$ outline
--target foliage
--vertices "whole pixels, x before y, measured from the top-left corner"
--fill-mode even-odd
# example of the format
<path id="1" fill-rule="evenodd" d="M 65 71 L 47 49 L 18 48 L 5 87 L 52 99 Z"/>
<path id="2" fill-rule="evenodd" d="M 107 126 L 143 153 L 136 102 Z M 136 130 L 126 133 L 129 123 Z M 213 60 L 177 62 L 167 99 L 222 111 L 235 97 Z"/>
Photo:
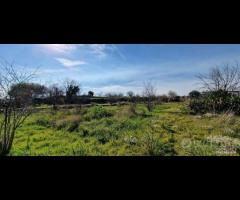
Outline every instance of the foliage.
<path id="1" fill-rule="evenodd" d="M 201 94 L 199 91 L 195 90 L 194 90 L 190 92 L 189 95 L 189 96 L 191 99 L 195 98 L 197 98 L 195 99 L 200 98 Z"/>
<path id="2" fill-rule="evenodd" d="M 94 96 L 94 92 L 93 91 L 89 91 L 88 94 L 88 96 L 93 97 Z"/>
<path id="3" fill-rule="evenodd" d="M 49 110 L 40 111 L 33 114 L 17 132 L 10 155 L 55 155 L 60 156 L 65 155 L 72 156 L 76 156 L 95 155 L 93 156 L 105 155 L 116 156 L 121 155 L 125 156 L 130 155 L 151 155 L 158 156 L 189 155 L 193 156 L 210 155 L 239 155 L 239 141 L 240 117 L 233 115 L 227 117 L 223 114 L 215 115 L 213 117 L 189 115 L 189 113 L 185 111 L 187 106 L 185 103 L 165 103 L 156 106 L 153 112 L 148 112 L 144 104 L 136 104 L 136 115 L 132 115 L 129 111 L 131 105 L 115 106 L 93 106 L 89 108 L 84 108 L 82 112 L 76 112 L 75 108 L 69 109 L 59 109 L 53 116 Z M 95 117 L 103 114 L 95 114 L 105 112 L 112 113 L 107 117 Z M 145 118 L 140 114 L 144 111 L 146 114 Z M 95 110 L 102 110 L 100 112 Z"/>
<path id="4" fill-rule="evenodd" d="M 236 114 L 240 114 L 240 97 L 233 95 L 226 91 L 222 90 L 217 90 L 219 91 L 215 91 L 209 92 L 202 97 L 198 99 L 191 99 L 190 102 L 189 106 L 192 111 L 196 113 L 203 113 L 210 112 L 217 113 L 228 112 L 232 112 Z"/>
<path id="5" fill-rule="evenodd" d="M 90 112 L 90 117 L 93 119 L 99 119 L 107 117 L 111 117 L 113 115 L 112 112 L 111 112 L 103 107 L 104 106 L 95 106 Z"/>
<path id="6" fill-rule="evenodd" d="M 10 152 L 16 132 L 30 115 L 31 115 L 32 111 L 32 92 L 25 86 L 29 86 L 28 82 L 34 74 L 28 74 L 15 70 L 12 64 L 6 62 L 4 63 L 0 63 L 0 155 L 6 155 Z"/>

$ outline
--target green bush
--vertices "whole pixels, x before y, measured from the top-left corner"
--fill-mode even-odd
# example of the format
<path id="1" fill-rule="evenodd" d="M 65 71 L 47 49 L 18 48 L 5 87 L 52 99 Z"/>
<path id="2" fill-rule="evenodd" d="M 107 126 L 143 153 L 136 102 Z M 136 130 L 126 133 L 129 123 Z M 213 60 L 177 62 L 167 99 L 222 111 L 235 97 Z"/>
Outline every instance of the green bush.
<path id="1" fill-rule="evenodd" d="M 235 114 L 240 115 L 240 97 L 234 96 L 232 99 L 231 105 L 232 109 L 233 110 Z"/>
<path id="2" fill-rule="evenodd" d="M 39 119 L 37 119 L 35 123 L 40 126 L 46 127 L 50 127 L 51 126 L 51 122 L 47 119 L 43 118 Z"/>
<path id="3" fill-rule="evenodd" d="M 147 155 L 154 156 L 173 156 L 177 154 L 174 147 L 176 141 L 175 140 L 172 135 L 167 142 L 162 142 L 160 136 L 157 135 L 153 133 L 149 133 L 145 135 L 143 143 L 143 146 L 145 150 L 145 154 Z"/>
<path id="4" fill-rule="evenodd" d="M 202 114 L 208 112 L 220 113 L 225 112 L 229 112 L 229 111 L 239 115 L 240 113 L 240 97 L 232 95 L 226 91 L 220 90 L 216 91 L 209 92 L 198 99 L 195 98 L 190 100 L 189 107 L 194 113 L 198 113 Z"/>
<path id="5" fill-rule="evenodd" d="M 72 148 L 72 154 L 75 156 L 87 156 L 88 154 L 88 150 L 84 145 L 80 145 L 74 148 Z"/>
<path id="6" fill-rule="evenodd" d="M 205 102 L 204 99 L 194 99 L 190 101 L 189 106 L 190 110 L 194 112 L 192 113 L 201 114 L 206 113 L 207 111 L 206 107 L 207 107 Z"/>
<path id="7" fill-rule="evenodd" d="M 89 136 L 90 132 L 88 128 L 81 126 L 80 125 L 78 132 L 79 130 L 80 135 L 84 137 Z"/>
<path id="8" fill-rule="evenodd" d="M 106 117 L 110 117 L 113 116 L 112 112 L 109 111 L 102 106 L 95 106 L 93 113 L 94 113 L 94 118 L 97 119 Z"/>
<path id="9" fill-rule="evenodd" d="M 192 143 L 189 150 L 191 156 L 216 156 L 216 148 L 213 146 L 206 144 L 200 143 L 194 142 L 196 143 Z"/>
<path id="10" fill-rule="evenodd" d="M 57 129 L 57 130 L 61 130 L 64 129 L 68 131 L 69 132 L 71 132 L 78 131 L 79 125 L 81 121 L 80 117 L 78 116 L 68 116 L 70 117 L 60 120 L 54 122 L 53 127 Z"/>
<path id="11" fill-rule="evenodd" d="M 77 131 L 79 126 L 79 121 L 74 121 L 70 122 L 70 124 L 68 126 L 67 131 L 72 132 Z"/>
<path id="12" fill-rule="evenodd" d="M 115 132 L 111 129 L 106 127 L 98 127 L 94 129 L 90 132 L 90 135 L 96 137 L 99 142 L 103 144 L 107 143 L 108 142 L 113 139 L 116 139 L 117 141 L 118 138 L 116 134 L 113 133 Z"/>
<path id="13" fill-rule="evenodd" d="M 125 130 L 131 130 L 135 131 L 136 129 L 140 129 L 142 126 L 142 121 L 138 118 L 136 119 L 126 119 L 119 121 L 121 122 L 116 122 L 113 126 L 114 130 L 118 131 Z"/>

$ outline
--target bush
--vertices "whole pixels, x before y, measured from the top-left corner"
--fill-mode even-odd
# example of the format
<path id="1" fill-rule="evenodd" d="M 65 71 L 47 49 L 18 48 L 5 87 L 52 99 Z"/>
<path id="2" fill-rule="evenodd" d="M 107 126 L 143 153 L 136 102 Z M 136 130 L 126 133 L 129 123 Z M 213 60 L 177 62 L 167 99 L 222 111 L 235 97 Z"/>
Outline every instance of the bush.
<path id="1" fill-rule="evenodd" d="M 158 97 L 158 101 L 161 102 L 169 102 L 169 99 L 167 95 L 162 95 Z"/>
<path id="2" fill-rule="evenodd" d="M 50 127 L 51 124 L 49 120 L 44 118 L 40 119 L 37 119 L 35 123 L 38 125 L 45 127 Z"/>
<path id="3" fill-rule="evenodd" d="M 128 109 L 129 113 L 129 117 L 132 117 L 136 115 L 137 114 L 136 109 L 136 103 L 131 103 L 129 107 L 129 111 Z"/>
<path id="4" fill-rule="evenodd" d="M 79 117 L 80 116 L 70 116 L 65 119 L 56 121 L 53 125 L 53 127 L 57 129 L 57 130 L 61 130 L 64 129 L 68 131 L 69 132 L 73 132 L 78 130 L 79 126 L 79 124 L 81 120 Z"/>
<path id="5" fill-rule="evenodd" d="M 235 114 L 240 115 L 240 97 L 234 96 L 232 99 L 231 105 L 232 109 L 233 110 Z"/>
<path id="6" fill-rule="evenodd" d="M 140 120 L 126 119 L 115 125 L 115 130 L 133 130 L 133 131 L 137 129 L 141 128 L 142 122 Z"/>
<path id="7" fill-rule="evenodd" d="M 72 154 L 75 156 L 87 156 L 89 152 L 88 148 L 87 147 L 83 145 L 80 145 L 74 148 L 72 148 Z"/>
<path id="8" fill-rule="evenodd" d="M 79 129 L 80 135 L 84 137 L 88 136 L 90 133 L 89 129 L 88 129 L 85 127 L 80 126 Z"/>
<path id="9" fill-rule="evenodd" d="M 95 106 L 93 109 L 92 114 L 92 118 L 95 119 L 99 119 L 107 117 L 109 117 L 113 116 L 113 113 L 109 111 L 102 106 Z"/>
<path id="10" fill-rule="evenodd" d="M 189 106 L 191 110 L 195 113 L 200 113 L 202 114 L 208 112 L 220 113 L 225 112 L 232 112 L 239 115 L 240 113 L 240 97 L 232 95 L 226 91 L 220 90 L 217 91 L 209 92 L 198 99 L 191 99 L 190 102 Z"/>
<path id="11" fill-rule="evenodd" d="M 113 133 L 115 132 L 112 131 L 112 129 L 104 127 L 98 127 L 94 129 L 92 130 L 94 131 L 91 131 L 90 135 L 96 137 L 99 142 L 103 144 L 107 143 L 108 142 L 112 139 L 118 139 L 117 135 Z"/>
<path id="12" fill-rule="evenodd" d="M 181 97 L 179 96 L 177 96 L 173 98 L 172 101 L 175 102 L 180 102 L 181 101 Z"/>
<path id="13" fill-rule="evenodd" d="M 189 143 L 185 145 L 184 146 L 185 151 L 191 156 L 215 156 L 217 155 L 216 150 L 217 152 L 217 148 L 213 145 L 211 145 L 205 142 L 200 141 L 196 140 L 198 141 L 189 141 Z"/>
<path id="14" fill-rule="evenodd" d="M 67 129 L 67 131 L 72 132 L 77 131 L 79 126 L 79 121 L 72 121 L 69 125 Z"/>
<path id="15" fill-rule="evenodd" d="M 195 113 L 199 113 L 201 114 L 206 113 L 206 107 L 204 99 L 198 99 L 200 100 L 194 99 L 190 101 L 189 106 L 190 110 L 194 112 Z"/>
<path id="16" fill-rule="evenodd" d="M 161 142 L 160 137 L 157 136 L 153 134 L 147 134 L 144 139 L 144 146 L 145 152 L 147 155 L 154 156 L 172 156 L 176 155 L 176 152 L 174 148 L 175 140 L 171 139 L 170 139 L 166 142 Z"/>

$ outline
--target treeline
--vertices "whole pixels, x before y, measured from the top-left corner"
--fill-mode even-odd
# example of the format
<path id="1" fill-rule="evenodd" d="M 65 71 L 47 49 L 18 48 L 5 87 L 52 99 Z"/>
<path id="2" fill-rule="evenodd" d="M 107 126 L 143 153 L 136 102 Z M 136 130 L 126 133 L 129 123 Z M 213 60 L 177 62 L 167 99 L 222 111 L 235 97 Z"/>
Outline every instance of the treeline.
<path id="1" fill-rule="evenodd" d="M 37 98 L 33 98 L 33 104 L 36 105 L 46 104 L 51 105 L 55 102 L 57 105 L 72 104 L 108 104 L 108 103 L 112 104 L 122 102 L 134 102 L 141 103 L 147 101 L 147 97 L 138 96 L 131 98 L 127 96 L 118 97 L 92 97 L 84 95 L 80 96 L 73 97 L 75 98 L 70 102 L 68 102 L 66 96 L 61 96 L 56 99 L 55 99 L 51 97 Z M 173 98 L 169 98 L 168 96 L 161 95 L 153 98 L 153 101 L 155 101 L 155 103 L 172 102 L 179 102 L 184 101 L 189 97 L 185 96 L 177 96 Z"/>
<path id="2" fill-rule="evenodd" d="M 150 83 L 146 86 L 144 91 L 142 95 L 134 94 L 134 92 L 130 91 L 125 94 L 119 93 L 108 93 L 102 96 L 95 96 L 93 91 L 89 91 L 87 95 L 81 95 L 81 87 L 79 83 L 73 80 L 67 80 L 60 87 L 58 84 L 54 84 L 47 87 L 47 86 L 36 83 L 30 83 L 24 82 L 13 84 L 8 92 L 9 97 L 16 100 L 20 106 L 22 102 L 31 101 L 33 105 L 40 105 L 42 104 L 53 105 L 53 107 L 57 107 L 57 105 L 72 104 L 105 104 L 109 103 L 112 104 L 122 102 L 127 102 L 138 103 L 145 102 L 152 103 L 156 104 L 164 102 L 178 102 L 183 101 L 188 98 L 184 96 L 178 96 L 176 92 L 172 91 L 169 91 L 168 95 L 157 95 L 153 90 L 146 92 L 150 87 L 154 87 Z"/>

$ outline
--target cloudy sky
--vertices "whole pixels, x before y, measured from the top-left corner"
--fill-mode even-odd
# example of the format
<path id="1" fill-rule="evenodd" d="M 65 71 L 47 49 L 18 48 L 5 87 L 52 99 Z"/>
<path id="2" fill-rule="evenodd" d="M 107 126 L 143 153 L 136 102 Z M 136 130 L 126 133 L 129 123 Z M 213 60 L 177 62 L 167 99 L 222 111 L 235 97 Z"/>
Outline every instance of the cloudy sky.
<path id="1" fill-rule="evenodd" d="M 173 90 L 182 95 L 188 94 L 193 89 L 199 89 L 196 78 L 196 74 L 207 72 L 209 68 L 227 63 L 232 63 L 236 61 L 240 61 L 240 45 L 208 45 L 198 44 L 194 45 L 168 44 L 77 44 L 0 44 L 0 59 L 6 60 L 13 63 L 19 69 L 23 68 L 30 71 L 37 69 L 37 77 L 34 81 L 46 84 L 52 84 L 58 82 L 63 82 L 66 78 L 76 80 L 80 82 L 84 92 L 92 90 L 96 93 L 116 92 L 120 92 L 124 93 L 131 90 L 137 93 L 141 94 L 143 83 L 145 81 L 151 81 L 156 87 L 159 94 L 167 93 L 169 90 Z"/>

